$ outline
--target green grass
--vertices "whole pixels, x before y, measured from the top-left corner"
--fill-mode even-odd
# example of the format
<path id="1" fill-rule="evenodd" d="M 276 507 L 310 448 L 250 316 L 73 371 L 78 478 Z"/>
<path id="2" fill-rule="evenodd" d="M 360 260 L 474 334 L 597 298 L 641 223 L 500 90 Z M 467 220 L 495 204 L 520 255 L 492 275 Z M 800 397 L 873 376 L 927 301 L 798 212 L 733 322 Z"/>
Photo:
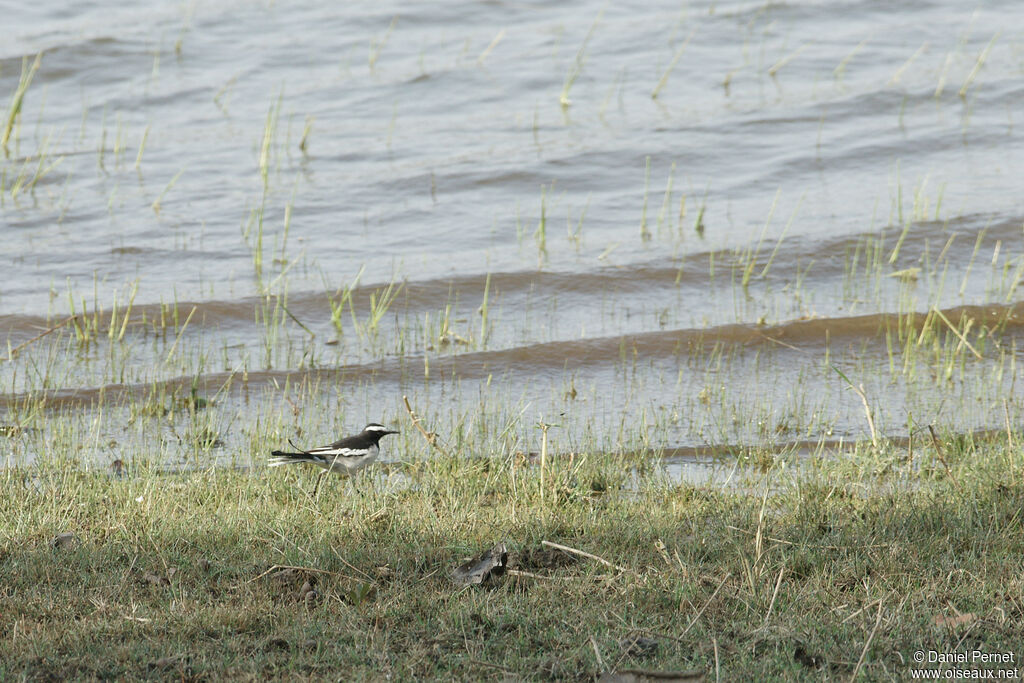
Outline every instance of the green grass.
<path id="1" fill-rule="evenodd" d="M 713 680 L 859 680 L 904 680 L 915 649 L 1017 652 L 1024 641 L 1024 522 L 1024 462 L 1006 437 L 945 436 L 945 470 L 932 450 L 860 449 L 792 470 L 768 456 L 768 475 L 736 489 L 679 485 L 655 473 L 640 477 L 638 488 L 624 488 L 623 455 L 592 453 L 548 456 L 543 489 L 540 468 L 512 452 L 453 456 L 429 455 L 427 443 L 407 437 L 412 459 L 383 479 L 325 480 L 314 499 L 315 472 L 217 469 L 170 475 L 141 469 L 122 480 L 66 467 L 4 471 L 0 515 L 0 679 L 120 678 L 412 678 L 585 680 L 612 669 L 701 669 Z M 458 587 L 448 578 L 452 568 L 503 540 L 514 571 L 489 586 Z M 541 545 L 546 540 L 599 556 L 616 567 Z M 78 540 L 71 548 L 53 548 L 53 538 L 68 531 Z M 643 647 L 623 645 L 638 635 L 648 639 Z"/>

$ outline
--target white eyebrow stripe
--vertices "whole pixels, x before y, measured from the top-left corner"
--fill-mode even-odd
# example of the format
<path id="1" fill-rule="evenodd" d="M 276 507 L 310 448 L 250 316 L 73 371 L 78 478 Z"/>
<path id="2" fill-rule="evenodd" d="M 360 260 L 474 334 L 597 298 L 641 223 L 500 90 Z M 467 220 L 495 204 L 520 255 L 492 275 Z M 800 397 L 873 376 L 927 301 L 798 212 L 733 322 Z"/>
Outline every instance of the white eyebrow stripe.
<path id="1" fill-rule="evenodd" d="M 366 427 L 364 431 L 388 431 L 386 427 L 382 425 L 376 424 L 371 424 Z"/>

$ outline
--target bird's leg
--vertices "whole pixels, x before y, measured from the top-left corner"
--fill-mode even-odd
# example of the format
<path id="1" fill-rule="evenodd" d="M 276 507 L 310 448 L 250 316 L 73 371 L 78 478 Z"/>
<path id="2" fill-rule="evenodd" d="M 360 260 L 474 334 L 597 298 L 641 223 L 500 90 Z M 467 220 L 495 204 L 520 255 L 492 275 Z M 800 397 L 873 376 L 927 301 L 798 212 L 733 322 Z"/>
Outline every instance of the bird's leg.
<path id="1" fill-rule="evenodd" d="M 339 455 L 335 455 L 331 463 L 330 467 L 326 468 L 319 476 L 314 491 L 314 500 L 316 500 L 316 495 L 322 480 L 328 473 L 333 472 L 339 457 Z"/>
<path id="2" fill-rule="evenodd" d="M 327 470 L 322 471 L 324 472 L 319 473 L 314 489 L 312 496 L 315 503 L 317 497 L 318 491 L 322 481 L 328 472 Z"/>

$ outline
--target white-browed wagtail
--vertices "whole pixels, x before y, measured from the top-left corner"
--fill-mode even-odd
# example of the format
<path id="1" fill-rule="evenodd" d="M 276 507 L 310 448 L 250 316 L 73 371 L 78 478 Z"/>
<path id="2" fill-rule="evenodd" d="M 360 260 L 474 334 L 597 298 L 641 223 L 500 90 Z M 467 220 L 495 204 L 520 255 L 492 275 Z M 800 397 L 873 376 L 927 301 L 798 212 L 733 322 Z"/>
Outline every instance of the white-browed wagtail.
<path id="1" fill-rule="evenodd" d="M 379 441 L 383 436 L 399 433 L 377 423 L 370 423 L 359 434 L 344 438 L 329 445 L 300 452 L 272 451 L 269 461 L 269 467 L 300 463 L 311 463 L 321 468 L 340 474 L 353 474 L 366 467 L 378 458 L 380 452 Z"/>

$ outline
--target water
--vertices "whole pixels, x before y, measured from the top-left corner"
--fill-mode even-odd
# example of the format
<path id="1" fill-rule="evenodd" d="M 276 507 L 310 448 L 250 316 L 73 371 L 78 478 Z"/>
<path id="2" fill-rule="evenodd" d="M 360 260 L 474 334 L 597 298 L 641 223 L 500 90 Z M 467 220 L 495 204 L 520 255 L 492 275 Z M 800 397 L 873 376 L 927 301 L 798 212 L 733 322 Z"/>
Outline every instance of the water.
<path id="1" fill-rule="evenodd" d="M 405 415 L 397 397 L 408 392 L 446 431 L 479 401 L 529 421 L 561 414 L 566 443 L 594 436 L 606 448 L 758 444 L 868 436 L 863 406 L 831 364 L 866 387 L 881 433 L 896 437 L 927 421 L 958 429 L 996 428 L 1019 417 L 1017 286 L 1024 271 L 1023 154 L 1016 119 L 1022 99 L 1022 7 L 1015 3 L 914 2 L 892 7 L 853 1 L 837 3 L 452 3 L 325 6 L 314 2 L 32 6 L 8 10 L 0 60 L 0 93 L 14 93 L 25 59 L 43 53 L 2 164 L 5 280 L 0 288 L 0 328 L 19 358 L 0 367 L 2 402 L 15 423 L 25 398 L 44 390 L 55 406 L 96 406 L 97 397 L 141 400 L 155 386 L 206 391 L 237 412 L 254 383 L 265 393 L 261 410 L 289 412 L 279 395 L 285 383 L 308 381 L 336 411 L 322 429 Z M 134 290 L 133 314 L 159 317 L 161 302 L 195 314 L 177 342 L 134 321 L 119 345 L 103 343 L 70 354 L 64 331 L 29 341 L 75 310 L 124 306 Z M 892 355 L 907 344 L 888 313 L 926 312 L 943 310 L 971 350 L 949 331 L 919 344 L 924 370 Z M 328 298 L 352 283 L 359 319 L 392 281 L 403 286 L 374 334 L 358 335 L 347 309 L 334 326 Z M 223 418 L 229 451 L 246 447 L 245 413 Z M 916 279 L 891 276 L 918 267 Z"/>

